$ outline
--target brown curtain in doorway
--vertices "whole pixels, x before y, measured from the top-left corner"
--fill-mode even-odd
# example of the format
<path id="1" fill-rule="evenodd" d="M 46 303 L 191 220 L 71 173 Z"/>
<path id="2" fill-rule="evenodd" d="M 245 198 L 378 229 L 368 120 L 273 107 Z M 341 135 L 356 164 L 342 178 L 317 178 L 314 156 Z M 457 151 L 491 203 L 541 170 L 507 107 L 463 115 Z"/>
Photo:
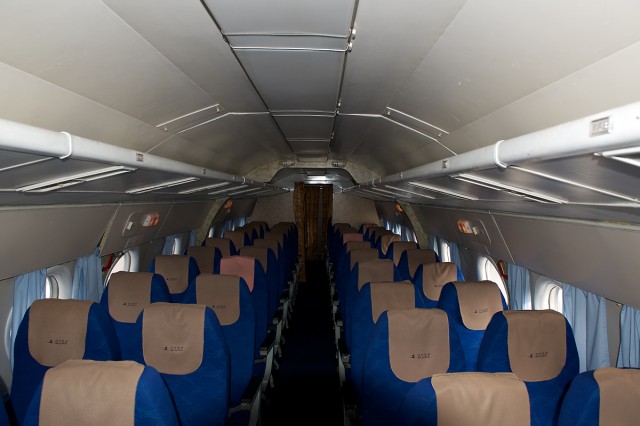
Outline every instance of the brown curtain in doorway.
<path id="1" fill-rule="evenodd" d="M 294 213 L 296 225 L 298 229 L 298 249 L 300 265 L 298 278 L 300 282 L 306 282 L 306 272 L 305 235 L 306 228 L 305 225 L 305 186 L 303 182 L 296 182 L 294 189 Z"/>

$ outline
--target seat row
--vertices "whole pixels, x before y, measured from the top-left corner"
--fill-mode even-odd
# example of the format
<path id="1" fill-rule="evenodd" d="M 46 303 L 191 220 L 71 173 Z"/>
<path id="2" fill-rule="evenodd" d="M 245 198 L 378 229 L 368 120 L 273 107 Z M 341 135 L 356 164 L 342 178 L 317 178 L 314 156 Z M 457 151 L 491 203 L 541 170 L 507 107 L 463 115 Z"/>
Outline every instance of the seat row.
<path id="1" fill-rule="evenodd" d="M 119 272 L 112 275 L 99 304 L 73 300 L 37 300 L 26 313 L 17 335 L 14 354 L 14 380 L 10 398 L 19 424 L 26 420 L 28 408 L 38 387 L 49 370 L 69 359 L 83 359 L 117 362 L 128 360 L 153 367 L 166 383 L 181 424 L 256 424 L 259 411 L 260 395 L 269 379 L 274 353 L 274 345 L 282 323 L 267 323 L 266 285 L 261 263 L 255 257 L 234 255 L 220 256 L 217 263 L 218 274 L 207 273 L 195 275 L 188 283 L 186 290 L 172 293 L 167 282 L 182 280 L 186 269 L 199 272 L 191 256 L 158 256 L 148 273 Z M 264 312 L 265 321 L 258 321 L 258 312 Z M 264 289 L 259 300 L 253 295 L 259 293 L 258 288 Z M 175 265 L 181 265 L 181 271 L 174 271 Z M 263 325 L 266 331 L 262 333 L 257 329 Z M 180 295 L 180 303 L 176 303 L 176 294 Z M 71 351 L 72 343 L 79 345 Z M 295 279 L 295 271 L 288 274 Z"/>

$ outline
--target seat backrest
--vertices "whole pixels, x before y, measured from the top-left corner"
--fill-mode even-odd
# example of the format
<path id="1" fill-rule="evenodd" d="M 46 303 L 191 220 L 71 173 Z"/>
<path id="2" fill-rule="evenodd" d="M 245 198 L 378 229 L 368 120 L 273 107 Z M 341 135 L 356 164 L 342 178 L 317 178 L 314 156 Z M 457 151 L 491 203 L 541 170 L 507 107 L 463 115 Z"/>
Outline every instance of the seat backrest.
<path id="1" fill-rule="evenodd" d="M 418 267 L 423 264 L 439 262 L 437 254 L 433 249 L 407 249 L 402 254 L 398 265 L 398 269 L 403 279 L 413 280 Z"/>
<path id="2" fill-rule="evenodd" d="M 544 410 L 537 410 L 532 415 L 535 424 L 555 424 L 558 417 L 561 399 L 569 384 L 579 371 L 579 360 L 574 336 L 570 325 L 563 315 L 553 310 L 522 311 L 514 310 L 508 310 L 495 313 L 486 328 L 478 353 L 476 371 L 487 372 L 512 372 L 526 383 L 532 406 L 544 406 Z"/>
<path id="3" fill-rule="evenodd" d="M 447 312 L 456 328 L 464 349 L 468 371 L 475 371 L 478 351 L 479 347 L 487 326 L 493 315 L 497 312 L 509 309 L 497 284 L 492 281 L 455 281 L 447 284 L 443 287 L 437 306 Z"/>
<path id="4" fill-rule="evenodd" d="M 405 396 L 411 387 L 420 380 L 442 373 L 465 371 L 466 366 L 462 349 L 455 329 L 445 312 L 439 309 L 424 309 L 406 308 L 388 310 L 382 314 L 370 333 L 363 364 L 362 402 L 361 400 L 363 424 L 374 425 L 396 424 L 398 412 Z"/>
<path id="5" fill-rule="evenodd" d="M 231 406 L 236 406 L 240 404 L 242 395 L 250 381 L 253 369 L 253 361 L 256 355 L 255 340 L 255 330 L 256 326 L 255 313 L 249 289 L 245 281 L 241 277 L 234 275 L 210 274 L 201 274 L 196 279 L 195 284 L 185 296 L 184 303 L 203 304 L 213 309 L 223 330 L 231 357 L 231 377 L 230 396 Z"/>
<path id="6" fill-rule="evenodd" d="M 171 296 L 164 278 L 159 274 L 147 272 L 132 272 L 120 271 L 111 275 L 100 300 L 100 304 L 110 316 L 119 342 L 123 359 L 128 359 L 129 349 L 126 344 L 129 340 L 127 336 L 132 332 L 135 323 L 141 311 L 151 303 L 162 302 L 171 302 Z"/>
<path id="7" fill-rule="evenodd" d="M 400 281 L 400 277 L 396 268 L 392 261 L 388 259 L 375 259 L 371 260 L 366 260 L 358 261 L 349 275 L 349 277 L 344 286 L 343 295 L 341 295 L 339 306 L 344 319 L 348 321 L 350 315 L 349 310 L 349 306 L 355 298 L 364 284 L 371 282 Z"/>
<path id="8" fill-rule="evenodd" d="M 225 425 L 229 405 L 230 355 L 222 328 L 213 310 L 205 305 L 194 304 L 156 303 L 146 307 L 136 322 L 137 331 L 133 337 L 134 341 L 132 345 L 135 349 L 133 360 L 155 368 L 162 376 L 171 394 L 181 425 L 216 424 Z"/>
<path id="9" fill-rule="evenodd" d="M 10 399 L 19 425 L 23 420 L 29 403 L 47 370 L 69 359 L 120 360 L 120 350 L 116 333 L 107 313 L 98 303 L 89 301 L 54 299 L 35 300 L 26 312 L 17 332 L 14 347 L 14 362 L 13 377 Z"/>
<path id="10" fill-rule="evenodd" d="M 240 230 L 226 231 L 223 235 L 223 237 L 231 240 L 234 247 L 236 254 L 243 246 L 251 244 L 251 240 L 249 235 L 247 231 L 243 229 L 238 229 Z"/>
<path id="11" fill-rule="evenodd" d="M 392 243 L 401 241 L 401 236 L 390 231 L 389 233 L 385 233 L 381 235 L 377 243 L 379 251 L 380 251 L 381 257 L 388 258 L 387 254 L 390 247 Z"/>
<path id="12" fill-rule="evenodd" d="M 250 291 L 255 313 L 256 323 L 256 330 L 255 335 L 256 343 L 256 347 L 259 347 L 267 335 L 268 329 L 271 319 L 269 316 L 269 302 L 268 289 L 266 281 L 266 275 L 260 263 L 254 257 L 242 256 L 237 255 L 221 259 L 220 270 L 220 274 L 239 276 L 244 279 Z"/>
<path id="13" fill-rule="evenodd" d="M 204 245 L 208 247 L 213 247 L 219 249 L 222 257 L 226 257 L 228 256 L 237 254 L 234 249 L 232 241 L 230 239 L 226 238 L 209 237 L 204 241 Z"/>
<path id="14" fill-rule="evenodd" d="M 428 263 L 419 265 L 412 280 L 417 287 L 421 289 L 422 293 L 425 298 L 427 303 L 427 307 L 436 307 L 441 294 L 442 289 L 447 283 L 455 281 L 465 281 L 460 268 L 451 262 L 438 262 L 436 263 Z"/>
<path id="15" fill-rule="evenodd" d="M 398 267 L 402 253 L 406 250 L 411 249 L 417 249 L 419 248 L 417 243 L 412 241 L 392 241 L 386 251 L 386 257 L 393 260 L 394 264 Z"/>
<path id="16" fill-rule="evenodd" d="M 640 418 L 640 370 L 633 368 L 599 368 L 599 369 L 582 372 L 573 379 L 563 399 L 557 426 L 586 426 L 611 425 L 628 426 L 637 425 Z"/>
<path id="17" fill-rule="evenodd" d="M 398 413 L 397 424 L 417 426 L 422 425 L 496 425 L 527 426 L 532 425 L 531 412 L 537 407 L 532 407 L 525 383 L 511 373 L 493 373 L 463 372 L 455 373 L 436 374 L 417 383 L 408 391 Z"/>
<path id="18" fill-rule="evenodd" d="M 177 303 L 181 303 L 183 297 L 186 292 L 188 287 L 200 272 L 196 261 L 193 257 L 185 255 L 157 255 L 150 267 L 150 271 L 161 275 L 165 279 L 171 295 L 172 302 Z"/>
<path id="19" fill-rule="evenodd" d="M 267 286 L 268 298 L 268 315 L 271 319 L 276 313 L 279 301 L 279 297 L 281 293 L 281 284 L 279 276 L 280 271 L 278 267 L 277 259 L 274 252 L 270 249 L 265 247 L 247 246 L 240 249 L 239 256 L 251 257 L 255 258 L 260 263 L 265 274 L 265 281 Z"/>
<path id="20" fill-rule="evenodd" d="M 213 246 L 189 246 L 187 249 L 186 255 L 194 258 L 197 264 L 200 273 L 219 273 L 219 262 L 222 256 L 221 252 Z"/>
<path id="21" fill-rule="evenodd" d="M 156 370 L 133 361 L 109 361 L 69 360 L 48 370 L 37 390 L 27 412 L 23 425 L 39 425 L 41 418 L 48 424 L 70 425 L 74 424 L 85 425 L 156 425 L 178 426 L 178 419 L 169 392 L 160 375 Z"/>
<path id="22" fill-rule="evenodd" d="M 350 361 L 351 367 L 350 378 L 356 390 L 361 389 L 364 358 L 371 331 L 382 313 L 390 309 L 420 308 L 424 307 L 422 300 L 415 288 L 408 280 L 402 282 L 372 282 L 366 283 L 353 301 L 352 310 L 349 320 L 345 322 L 345 336 L 347 345 L 350 352 Z"/>

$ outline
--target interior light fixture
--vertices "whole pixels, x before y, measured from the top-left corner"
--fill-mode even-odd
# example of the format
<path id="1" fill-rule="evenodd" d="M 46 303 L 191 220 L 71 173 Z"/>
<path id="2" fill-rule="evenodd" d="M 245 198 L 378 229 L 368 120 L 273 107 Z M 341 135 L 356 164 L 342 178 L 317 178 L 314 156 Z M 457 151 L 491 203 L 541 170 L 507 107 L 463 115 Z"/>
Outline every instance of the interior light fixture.
<path id="1" fill-rule="evenodd" d="M 229 185 L 229 182 L 220 182 L 213 184 L 199 187 L 181 191 L 178 193 L 182 195 L 189 194 L 216 188 L 224 186 Z"/>
<path id="2" fill-rule="evenodd" d="M 388 194 L 394 197 L 394 198 L 398 196 L 396 193 L 389 191 L 376 187 L 368 187 L 367 190 L 378 192 L 384 194 Z"/>
<path id="3" fill-rule="evenodd" d="M 208 195 L 215 195 L 230 191 L 243 188 L 245 188 L 249 185 L 239 185 L 234 187 L 226 188 L 221 190 L 210 192 L 209 191 Z"/>
<path id="4" fill-rule="evenodd" d="M 475 175 L 462 173 L 462 174 L 453 175 L 451 178 L 498 191 L 503 191 L 518 196 L 534 201 L 545 203 L 565 204 L 568 202 L 566 199 L 548 194 L 544 194 L 539 192 L 518 187 Z"/>
<path id="5" fill-rule="evenodd" d="M 48 192 L 57 190 L 62 188 L 87 182 L 101 179 L 135 171 L 136 168 L 121 166 L 112 166 L 104 168 L 62 177 L 48 180 L 34 184 L 24 186 L 14 189 L 19 192 Z"/>
<path id="6" fill-rule="evenodd" d="M 635 147 L 625 148 L 601 152 L 602 153 L 595 153 L 594 155 L 603 157 L 635 166 L 640 168 L 640 145 Z"/>
<path id="7" fill-rule="evenodd" d="M 245 189 L 238 191 L 233 192 L 228 194 L 228 196 L 233 196 L 250 192 L 257 191 L 263 188 L 264 187 L 255 187 L 253 188 Z"/>
<path id="8" fill-rule="evenodd" d="M 428 199 L 434 199 L 435 197 L 425 194 L 423 194 L 416 192 L 393 186 L 385 185 L 385 187 L 393 190 L 405 192 L 409 194 Z"/>
<path id="9" fill-rule="evenodd" d="M 392 197 L 392 195 L 388 195 L 383 193 L 375 192 L 370 189 L 361 188 L 356 191 L 364 192 L 371 195 L 378 196 L 395 199 L 395 193 Z"/>
<path id="10" fill-rule="evenodd" d="M 417 187 L 431 191 L 439 193 L 461 199 L 475 201 L 479 198 L 457 192 L 444 188 L 437 186 L 430 185 L 411 181 L 407 184 Z"/>
<path id="11" fill-rule="evenodd" d="M 184 178 L 150 185 L 142 187 L 136 188 L 126 191 L 127 194 L 138 194 L 145 193 L 157 190 L 175 186 L 199 180 L 199 178 L 193 177 Z"/>

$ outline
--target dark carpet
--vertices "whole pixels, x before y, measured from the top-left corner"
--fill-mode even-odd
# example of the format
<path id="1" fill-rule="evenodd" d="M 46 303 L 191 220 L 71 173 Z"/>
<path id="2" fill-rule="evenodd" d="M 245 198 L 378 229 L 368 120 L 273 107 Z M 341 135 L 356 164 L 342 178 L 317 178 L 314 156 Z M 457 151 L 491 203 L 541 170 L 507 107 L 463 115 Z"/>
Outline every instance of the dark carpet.
<path id="1" fill-rule="evenodd" d="M 307 264 L 307 281 L 299 284 L 296 300 L 288 327 L 283 334 L 285 342 L 282 348 L 282 356 L 277 360 L 280 368 L 273 371 L 274 387 L 266 392 L 267 401 L 263 401 L 262 426 L 314 423 L 322 425 L 342 425 L 344 417 L 339 383 L 330 296 L 329 282 L 323 261 L 309 262 Z"/>

